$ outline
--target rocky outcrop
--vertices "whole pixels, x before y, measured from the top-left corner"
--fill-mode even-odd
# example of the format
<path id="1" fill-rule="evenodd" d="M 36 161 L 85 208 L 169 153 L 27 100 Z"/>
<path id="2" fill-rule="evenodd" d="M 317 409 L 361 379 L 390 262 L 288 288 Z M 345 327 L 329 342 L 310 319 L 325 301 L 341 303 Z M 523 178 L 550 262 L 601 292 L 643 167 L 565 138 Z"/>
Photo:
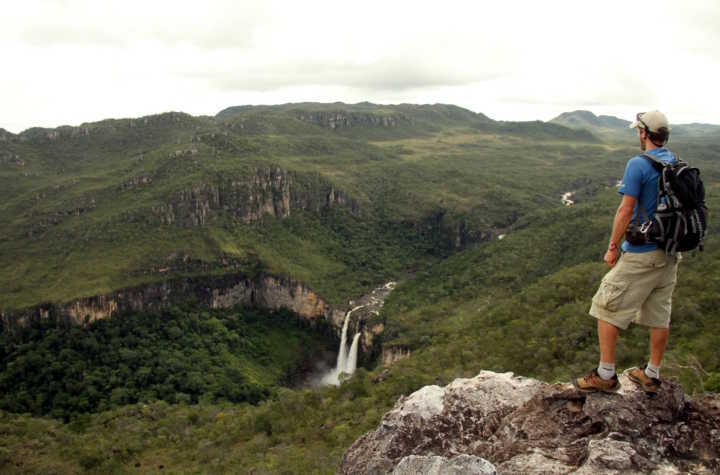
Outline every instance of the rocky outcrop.
<path id="1" fill-rule="evenodd" d="M 21 159 L 20 155 L 13 153 L 9 151 L 4 151 L 0 150 L 0 164 L 7 164 L 16 165 L 20 167 L 25 167 L 25 160 Z"/>
<path id="2" fill-rule="evenodd" d="M 665 381 L 660 392 L 653 398 L 640 390 L 624 375 L 620 376 L 621 388 L 617 394 L 581 394 L 569 384 L 550 384 L 512 374 L 483 371 L 474 378 L 456 380 L 444 387 L 426 386 L 407 397 L 401 397 L 393 409 L 384 416 L 378 428 L 357 440 L 343 456 L 339 472 L 347 474 L 406 472 L 407 465 L 428 467 L 449 466 L 461 455 L 487 460 L 501 473 L 606 474 L 629 473 L 688 473 L 711 474 L 720 472 L 720 394 L 711 394 L 695 399 L 687 397 L 677 382 Z M 467 463 L 483 463 L 476 460 L 466 459 Z M 413 455 L 424 459 L 409 459 Z"/>
<path id="3" fill-rule="evenodd" d="M 498 230 L 488 225 L 473 226 L 467 222 L 472 216 L 457 213 L 444 208 L 438 208 L 427 213 L 419 220 L 407 223 L 422 239 L 434 243 L 434 251 L 446 254 L 458 251 L 473 243 L 489 241 L 498 234 Z M 513 212 L 508 215 L 508 225 L 516 220 L 516 214 Z"/>
<path id="4" fill-rule="evenodd" d="M 89 196 L 79 200 L 70 208 L 59 209 L 49 212 L 41 212 L 37 213 L 33 211 L 30 212 L 31 221 L 26 234 L 30 238 L 43 233 L 50 227 L 59 225 L 69 218 L 80 216 L 96 209 L 97 205 L 94 198 Z M 34 201 L 38 202 L 45 198 L 45 193 L 37 193 L 34 197 Z"/>
<path id="5" fill-rule="evenodd" d="M 349 325 L 350 334 L 353 335 L 358 332 L 362 335 L 359 341 L 363 356 L 363 359 L 375 357 L 374 350 L 379 352 L 379 348 L 373 348 L 377 336 L 381 334 L 384 330 L 384 324 L 380 316 L 380 312 L 388 295 L 395 289 L 396 283 L 392 281 L 374 289 L 369 293 L 356 300 L 351 300 L 348 307 L 353 308 Z M 336 323 L 336 328 L 340 329 L 343 325 L 344 315 L 342 320 Z"/>
<path id="6" fill-rule="evenodd" d="M 210 304 L 211 308 L 229 308 L 239 304 L 253 304 L 264 308 L 275 309 L 285 308 L 291 310 L 307 320 L 326 319 L 335 326 L 342 319 L 343 311 L 335 310 L 316 293 L 304 285 L 300 283 L 270 275 L 262 275 L 254 281 L 244 280 L 229 288 L 213 289 Z"/>
<path id="7" fill-rule="evenodd" d="M 393 475 L 464 475 L 468 474 L 481 475 L 494 475 L 497 473 L 495 467 L 488 461 L 479 457 L 464 454 L 452 457 L 428 456 L 421 456 L 411 455 L 403 458 L 397 465 L 392 472 Z"/>
<path id="8" fill-rule="evenodd" d="M 0 313 L 4 328 L 11 332 L 37 319 L 52 318 L 72 324 L 84 324 L 100 319 L 108 318 L 119 312 L 132 311 L 157 310 L 172 304 L 192 303 L 217 308 L 229 308 L 239 304 L 252 305 L 270 309 L 287 308 L 312 323 L 326 322 L 335 326 L 342 325 L 343 312 L 333 308 L 316 293 L 305 285 L 285 278 L 264 274 L 252 278 L 238 273 L 219 276 L 189 277 L 115 291 L 107 294 L 74 300 L 63 304 L 45 304 L 18 311 Z"/>
<path id="9" fill-rule="evenodd" d="M 152 177 L 148 175 L 139 175 L 133 177 L 127 181 L 123 183 L 119 187 L 121 191 L 136 188 L 143 185 L 148 185 L 152 183 Z"/>
<path id="10" fill-rule="evenodd" d="M 411 118 L 405 114 L 399 113 L 388 115 L 366 113 L 350 112 L 340 110 L 336 111 L 318 111 L 314 112 L 302 111 L 298 111 L 295 116 L 297 119 L 332 129 L 343 129 L 360 126 L 371 127 L 396 127 L 403 124 L 412 124 Z"/>
<path id="11" fill-rule="evenodd" d="M 318 176 L 300 176 L 276 166 L 257 169 L 246 177 L 220 180 L 214 183 L 203 183 L 179 191 L 166 203 L 152 207 L 152 215 L 162 224 L 176 224 L 188 226 L 201 226 L 218 213 L 224 212 L 244 223 L 259 221 L 265 214 L 279 219 L 288 218 L 293 210 L 302 210 L 319 212 L 323 209 L 339 206 L 346 207 L 352 212 L 357 212 L 358 206 L 345 192 L 336 188 Z"/>
<path id="12" fill-rule="evenodd" d="M 383 348 L 382 357 L 383 366 L 387 367 L 392 366 L 396 362 L 403 359 L 410 357 L 411 353 L 410 349 L 400 346 L 390 346 Z"/>

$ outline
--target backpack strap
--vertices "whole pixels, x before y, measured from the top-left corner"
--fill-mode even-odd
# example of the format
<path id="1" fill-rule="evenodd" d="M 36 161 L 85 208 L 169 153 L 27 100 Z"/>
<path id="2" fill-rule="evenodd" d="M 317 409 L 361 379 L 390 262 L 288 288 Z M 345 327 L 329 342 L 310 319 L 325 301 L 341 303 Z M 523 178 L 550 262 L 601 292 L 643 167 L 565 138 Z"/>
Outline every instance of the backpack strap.
<path id="1" fill-rule="evenodd" d="M 664 165 L 660 162 L 655 159 L 648 153 L 645 153 L 641 155 L 641 157 L 647 160 L 651 164 L 654 169 L 662 175 L 663 173 Z M 679 159 L 676 155 L 676 159 L 679 160 Z"/>
<path id="2" fill-rule="evenodd" d="M 636 220 L 637 224 L 641 224 L 639 220 L 640 218 L 641 213 L 644 219 L 644 222 L 649 222 L 650 220 L 644 206 L 641 201 L 641 197 L 638 197 L 637 204 L 638 209 L 638 213 L 636 215 Z"/>
<path id="3" fill-rule="evenodd" d="M 640 225 L 640 214 L 644 218 L 644 222 L 649 222 L 650 220 L 648 215 L 641 201 L 640 195 L 637 200 L 638 213 L 636 215 L 636 222 Z M 642 154 L 641 156 L 650 162 L 654 169 L 658 171 L 662 177 L 664 165 L 654 159 L 648 154 Z M 659 194 L 658 196 L 658 202 L 659 200 Z"/>
<path id="4" fill-rule="evenodd" d="M 648 161 L 655 170 L 659 173 L 658 182 L 658 186 L 657 205 L 659 210 L 664 195 L 670 202 L 674 207 L 677 200 L 674 195 L 667 182 L 666 167 L 672 166 L 669 164 L 665 164 L 657 160 L 648 153 L 644 153 L 640 156 Z M 679 156 L 675 154 L 675 164 L 680 163 Z"/>

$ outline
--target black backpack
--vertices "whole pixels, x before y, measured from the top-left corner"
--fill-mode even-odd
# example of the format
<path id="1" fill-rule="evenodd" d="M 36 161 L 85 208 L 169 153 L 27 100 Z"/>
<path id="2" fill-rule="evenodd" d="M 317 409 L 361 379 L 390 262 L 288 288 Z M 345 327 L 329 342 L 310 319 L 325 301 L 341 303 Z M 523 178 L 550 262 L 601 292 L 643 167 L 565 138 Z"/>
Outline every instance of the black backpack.
<path id="1" fill-rule="evenodd" d="M 705 192 L 699 169 L 691 166 L 678 158 L 673 164 L 663 164 L 645 153 L 642 157 L 649 161 L 655 170 L 659 172 L 658 183 L 657 209 L 652 220 L 643 225 L 643 230 L 649 242 L 655 243 L 669 255 L 679 252 L 690 251 L 697 248 L 702 252 L 707 229 L 707 208 L 705 204 Z"/>

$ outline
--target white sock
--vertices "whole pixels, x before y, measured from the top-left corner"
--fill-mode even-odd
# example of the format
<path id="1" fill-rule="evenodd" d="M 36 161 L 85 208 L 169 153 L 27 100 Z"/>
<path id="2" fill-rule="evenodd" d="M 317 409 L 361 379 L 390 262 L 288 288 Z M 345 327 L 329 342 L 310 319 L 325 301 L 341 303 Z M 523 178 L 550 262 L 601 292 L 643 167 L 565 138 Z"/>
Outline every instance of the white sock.
<path id="1" fill-rule="evenodd" d="M 655 378 L 659 379 L 659 371 L 660 367 L 654 365 L 650 362 L 649 361 L 645 369 L 645 375 L 650 378 Z"/>
<path id="2" fill-rule="evenodd" d="M 615 366 L 614 362 L 612 363 L 602 362 L 602 360 L 599 364 L 597 371 L 600 377 L 605 380 L 611 380 L 615 374 Z"/>

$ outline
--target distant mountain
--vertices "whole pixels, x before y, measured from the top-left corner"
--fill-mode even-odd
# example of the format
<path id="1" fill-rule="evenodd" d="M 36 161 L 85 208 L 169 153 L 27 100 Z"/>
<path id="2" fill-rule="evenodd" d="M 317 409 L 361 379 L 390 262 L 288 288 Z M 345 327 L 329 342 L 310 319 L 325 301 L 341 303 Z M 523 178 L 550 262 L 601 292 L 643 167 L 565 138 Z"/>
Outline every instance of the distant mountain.
<path id="1" fill-rule="evenodd" d="M 404 116 L 406 120 L 423 121 L 432 120 L 436 121 L 493 123 L 494 121 L 481 113 L 477 113 L 458 106 L 446 104 L 411 104 L 383 105 L 364 102 L 353 104 L 347 104 L 342 102 L 326 103 L 304 102 L 306 103 L 290 103 L 278 105 L 245 105 L 229 107 L 221 111 L 216 115 L 216 119 L 225 119 L 255 113 L 261 113 L 265 115 L 279 114 L 288 114 L 292 115 L 303 114 L 337 113 L 359 116 Z"/>
<path id="2" fill-rule="evenodd" d="M 597 116 L 590 111 L 584 110 L 577 110 L 570 112 L 566 112 L 549 121 L 551 123 L 565 126 L 570 128 L 577 129 L 583 128 L 592 131 L 599 129 L 609 129 L 620 130 L 628 127 L 631 122 L 613 116 L 603 115 Z"/>
<path id="3" fill-rule="evenodd" d="M 581 128 L 565 126 L 561 124 L 550 124 L 540 121 L 515 122 L 511 121 L 496 121 L 483 114 L 450 104 L 408 104 L 386 105 L 363 102 L 355 104 L 336 103 L 315 103 L 307 102 L 276 105 L 245 105 L 229 107 L 219 112 L 215 117 L 222 122 L 238 122 L 246 131 L 262 129 L 266 132 L 272 129 L 293 133 L 304 130 L 298 127 L 298 120 L 316 126 L 327 128 L 346 136 L 369 138 L 398 138 L 436 133 L 447 127 L 459 127 L 492 133 L 520 135 L 526 138 L 535 138 L 597 142 L 594 136 Z"/>
<path id="4" fill-rule="evenodd" d="M 13 134 L 2 128 L 0 128 L 0 141 L 4 141 L 7 140 L 14 135 L 15 134 Z"/>
<path id="5" fill-rule="evenodd" d="M 704 138 L 716 140 L 720 138 L 720 125 L 700 123 L 693 123 L 689 124 L 685 124 L 671 125 L 671 137 L 676 136 L 685 136 L 695 138 Z"/>
<path id="6" fill-rule="evenodd" d="M 613 139 L 626 138 L 632 135 L 627 129 L 631 122 L 614 116 L 604 115 L 597 116 L 589 110 L 577 110 L 570 112 L 565 112 L 549 121 L 550 124 L 555 124 L 578 130 L 586 130 L 605 139 Z M 671 124 L 671 137 L 716 138 L 720 137 L 720 125 L 700 123 L 692 123 L 690 124 Z"/>

